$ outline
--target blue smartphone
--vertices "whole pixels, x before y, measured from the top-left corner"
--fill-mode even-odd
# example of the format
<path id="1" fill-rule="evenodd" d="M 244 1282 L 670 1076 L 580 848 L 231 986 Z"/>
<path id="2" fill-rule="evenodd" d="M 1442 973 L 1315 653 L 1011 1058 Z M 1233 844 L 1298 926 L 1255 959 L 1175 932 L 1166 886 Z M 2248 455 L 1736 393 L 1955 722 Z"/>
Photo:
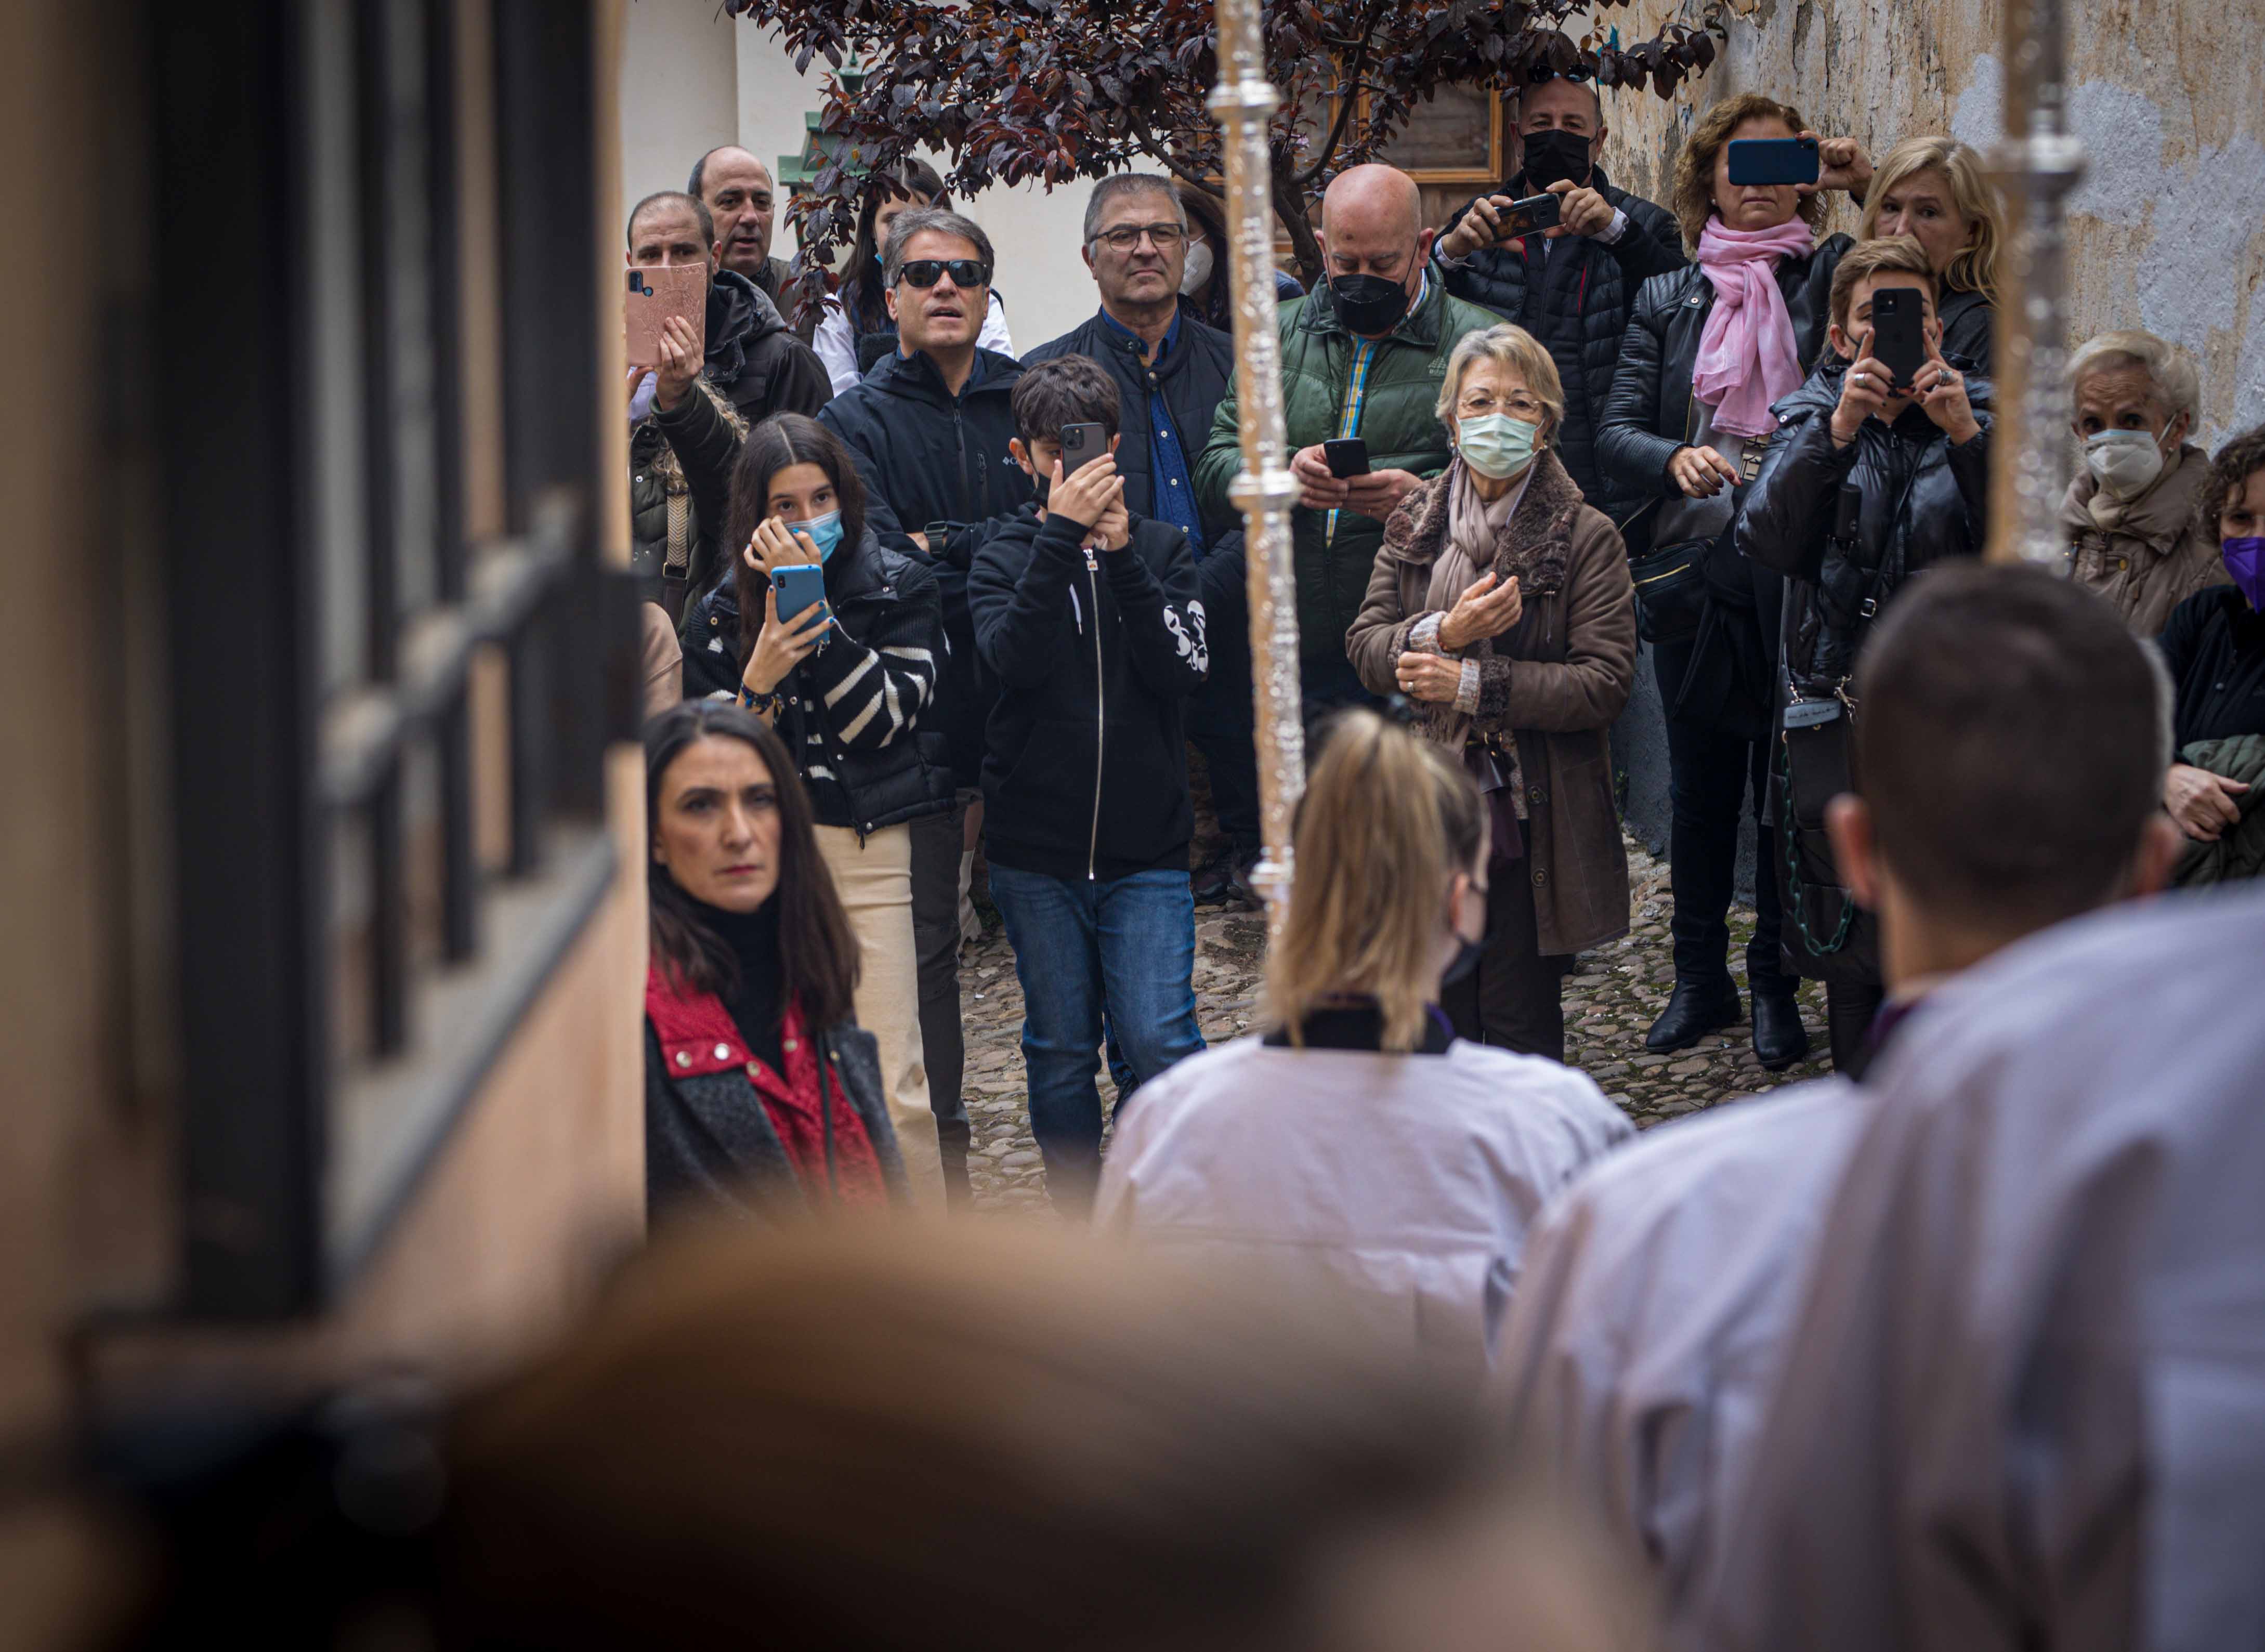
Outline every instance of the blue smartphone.
<path id="1" fill-rule="evenodd" d="M 776 593 L 776 607 L 779 621 L 791 627 L 808 608 L 825 603 L 826 594 L 821 565 L 815 564 L 787 565 L 772 570 L 771 579 Z"/>
<path id="2" fill-rule="evenodd" d="M 1728 181 L 1734 186 L 1776 186 L 1816 183 L 1820 176 L 1819 142 L 1813 138 L 1734 140 L 1728 145 Z"/>

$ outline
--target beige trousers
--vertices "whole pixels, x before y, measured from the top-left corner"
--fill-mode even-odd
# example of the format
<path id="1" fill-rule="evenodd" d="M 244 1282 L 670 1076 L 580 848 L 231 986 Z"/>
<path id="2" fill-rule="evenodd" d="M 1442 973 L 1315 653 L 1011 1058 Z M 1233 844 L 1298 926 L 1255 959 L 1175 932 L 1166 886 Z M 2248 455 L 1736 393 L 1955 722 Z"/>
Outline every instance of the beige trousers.
<path id="1" fill-rule="evenodd" d="M 852 828 L 817 826 L 818 841 L 860 948 L 861 966 L 854 1008 L 859 1025 L 876 1037 L 892 1120 L 912 1186 L 923 1203 L 941 1197 L 941 1168 L 921 1037 L 916 953 L 913 917 L 910 827 L 900 823 L 860 839 Z"/>

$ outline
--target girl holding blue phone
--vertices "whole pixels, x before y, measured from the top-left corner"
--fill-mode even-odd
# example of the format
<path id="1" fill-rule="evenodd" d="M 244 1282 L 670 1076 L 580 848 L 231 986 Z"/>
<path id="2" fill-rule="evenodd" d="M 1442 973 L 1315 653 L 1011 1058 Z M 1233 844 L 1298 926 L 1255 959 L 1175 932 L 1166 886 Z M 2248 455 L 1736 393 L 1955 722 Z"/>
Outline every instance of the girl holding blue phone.
<path id="1" fill-rule="evenodd" d="M 818 839 L 860 945 L 855 1021 L 878 1038 L 890 1109 L 914 1189 L 935 1187 L 939 1166 L 921 1038 L 912 904 L 913 821 L 946 814 L 955 806 L 951 769 L 932 710 L 943 651 L 942 601 L 933 571 L 923 563 L 883 546 L 868 524 L 865 491 L 848 452 L 831 432 L 800 414 L 779 414 L 751 429 L 733 470 L 727 533 L 743 549 L 732 574 L 696 608 L 687 680 L 690 690 L 731 696 L 777 729 L 812 800 Z"/>

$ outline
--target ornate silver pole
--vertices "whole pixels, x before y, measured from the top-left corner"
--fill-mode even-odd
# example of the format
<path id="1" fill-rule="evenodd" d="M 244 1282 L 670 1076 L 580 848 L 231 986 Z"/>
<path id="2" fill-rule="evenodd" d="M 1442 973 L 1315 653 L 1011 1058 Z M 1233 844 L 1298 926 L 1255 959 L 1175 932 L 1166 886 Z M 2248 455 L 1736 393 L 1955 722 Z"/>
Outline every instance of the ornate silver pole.
<path id="1" fill-rule="evenodd" d="M 2083 146 L 2066 131 L 2064 0 L 2006 0 L 2004 16 L 2005 137 L 1996 150 L 1994 173 L 2006 193 L 2014 235 L 2000 282 L 1994 367 L 1996 424 L 1992 437 L 1992 510 L 1988 556 L 1992 561 L 2065 562 L 2066 550 L 2056 518 L 2070 477 L 2071 401 L 2066 381 L 2065 198 L 2084 175 Z"/>
<path id="2" fill-rule="evenodd" d="M 1304 753 L 1291 519 L 1300 490 L 1288 465 L 1271 255 L 1273 237 L 1268 127 L 1280 97 L 1265 75 L 1258 0 L 1216 0 L 1219 78 L 1207 105 L 1222 127 L 1240 443 L 1244 468 L 1229 491 L 1245 522 L 1256 741 L 1264 852 L 1251 880 L 1267 901 L 1271 937 L 1278 942 L 1286 915 L 1293 867 L 1291 819 L 1304 784 Z"/>

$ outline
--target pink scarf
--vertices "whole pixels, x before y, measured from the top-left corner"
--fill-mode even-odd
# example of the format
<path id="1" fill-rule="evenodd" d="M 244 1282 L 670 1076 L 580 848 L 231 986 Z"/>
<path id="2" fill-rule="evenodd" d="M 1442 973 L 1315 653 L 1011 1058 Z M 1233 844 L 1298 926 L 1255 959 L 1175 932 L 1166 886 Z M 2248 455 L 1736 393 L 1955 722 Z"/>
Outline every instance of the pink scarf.
<path id="1" fill-rule="evenodd" d="M 1812 229 L 1797 217 L 1770 229 L 1746 232 L 1728 228 L 1711 215 L 1700 237 L 1696 259 L 1717 295 L 1702 329 L 1693 386 L 1700 400 L 1714 409 L 1715 427 L 1744 437 L 1760 437 L 1774 430 L 1770 404 L 1798 387 L 1803 380 L 1790 317 L 1773 274 L 1779 258 L 1810 253 L 1815 243 Z"/>

